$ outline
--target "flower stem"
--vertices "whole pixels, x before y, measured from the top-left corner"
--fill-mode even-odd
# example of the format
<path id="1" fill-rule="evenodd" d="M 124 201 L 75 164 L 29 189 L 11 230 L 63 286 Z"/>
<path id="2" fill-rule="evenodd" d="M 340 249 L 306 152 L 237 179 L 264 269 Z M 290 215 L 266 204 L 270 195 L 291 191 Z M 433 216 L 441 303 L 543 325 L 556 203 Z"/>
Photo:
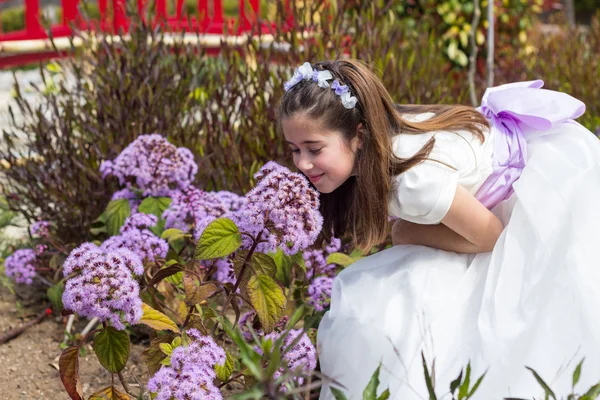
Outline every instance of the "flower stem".
<path id="1" fill-rule="evenodd" d="M 251 257 L 260 241 L 262 235 L 261 231 L 253 242 L 253 244 L 249 252 L 247 253 L 241 268 L 240 273 L 236 280 L 234 287 L 228 296 L 223 305 L 220 317 L 223 317 L 230 302 L 240 285 L 246 269 L 246 267 Z M 216 322 L 211 331 L 211 336 L 214 336 L 219 322 Z"/>

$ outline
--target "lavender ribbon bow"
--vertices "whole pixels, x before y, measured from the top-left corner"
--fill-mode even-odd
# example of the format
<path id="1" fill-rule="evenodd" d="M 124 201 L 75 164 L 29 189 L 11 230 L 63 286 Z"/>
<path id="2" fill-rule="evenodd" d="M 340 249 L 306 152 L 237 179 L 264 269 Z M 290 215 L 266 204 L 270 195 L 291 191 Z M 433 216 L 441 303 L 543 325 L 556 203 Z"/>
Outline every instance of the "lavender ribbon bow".
<path id="1" fill-rule="evenodd" d="M 478 109 L 490 122 L 497 132 L 494 138 L 493 159 L 493 172 L 487 179 L 479 190 L 476 196 L 488 209 L 511 196 L 513 191 L 512 184 L 518 180 L 527 161 L 527 145 L 524 132 L 531 131 L 545 131 L 563 123 L 581 116 L 585 111 L 584 103 L 565 93 L 542 89 L 544 82 L 539 80 L 507 84 L 487 89 L 483 97 L 481 105 Z"/>

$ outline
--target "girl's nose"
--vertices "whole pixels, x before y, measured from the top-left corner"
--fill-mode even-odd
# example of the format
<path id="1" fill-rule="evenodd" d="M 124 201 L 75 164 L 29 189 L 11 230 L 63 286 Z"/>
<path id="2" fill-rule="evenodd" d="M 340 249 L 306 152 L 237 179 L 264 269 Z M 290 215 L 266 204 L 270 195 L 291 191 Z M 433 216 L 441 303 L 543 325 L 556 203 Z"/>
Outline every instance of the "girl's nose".
<path id="1" fill-rule="evenodd" d="M 305 172 L 305 171 L 309 171 L 313 168 L 313 164 L 309 159 L 308 157 L 304 156 L 300 156 L 297 167 L 302 171 Z"/>

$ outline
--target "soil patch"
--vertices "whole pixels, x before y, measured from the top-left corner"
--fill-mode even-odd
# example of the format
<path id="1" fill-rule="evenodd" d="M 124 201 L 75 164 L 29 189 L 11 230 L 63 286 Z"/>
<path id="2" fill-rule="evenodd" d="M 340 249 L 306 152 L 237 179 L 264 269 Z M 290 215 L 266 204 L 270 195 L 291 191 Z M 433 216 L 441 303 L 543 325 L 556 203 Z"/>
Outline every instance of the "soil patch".
<path id="1" fill-rule="evenodd" d="M 23 400 L 36 399 L 69 400 L 69 396 L 65 393 L 58 371 L 58 357 L 61 352 L 59 346 L 63 338 L 67 318 L 59 317 L 51 317 L 30 328 L 16 338 L 0 346 L 0 397 L 4 400 Z M 0 333 L 19 326 L 33 318 L 45 307 L 38 297 L 41 291 L 36 292 L 25 288 L 17 288 L 15 296 L 4 288 L 0 287 Z M 100 365 L 89 343 L 85 348 L 85 355 L 80 358 L 80 377 L 85 398 L 109 385 L 111 381 L 111 374 Z M 130 358 L 122 374 L 135 392 L 138 392 L 135 377 L 145 383 L 148 379 L 147 370 L 141 358 L 144 346 L 134 344 L 131 349 Z M 73 332 L 81 331 L 88 321 L 82 319 L 75 324 Z M 120 391 L 124 391 L 118 381 L 115 375 L 115 384 Z M 19 302 L 23 306 L 16 306 Z"/>

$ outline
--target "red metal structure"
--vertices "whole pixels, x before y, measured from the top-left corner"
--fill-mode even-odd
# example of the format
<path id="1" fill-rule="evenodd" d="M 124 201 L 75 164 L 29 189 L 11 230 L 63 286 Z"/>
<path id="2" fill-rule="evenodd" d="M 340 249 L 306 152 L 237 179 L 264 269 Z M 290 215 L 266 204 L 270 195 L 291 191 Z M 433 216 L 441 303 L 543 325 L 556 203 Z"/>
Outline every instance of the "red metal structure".
<path id="1" fill-rule="evenodd" d="M 48 39 L 50 33 L 53 38 L 65 38 L 71 35 L 73 26 L 81 30 L 90 29 L 108 34 L 128 31 L 129 22 L 126 12 L 126 0 L 96 0 L 100 16 L 99 20 L 86 20 L 80 16 L 79 0 L 61 0 L 63 18 L 61 23 L 45 28 L 40 23 L 40 0 L 25 0 L 25 29 L 18 31 L 4 33 L 0 32 L 0 68 L 24 64 L 55 57 L 66 56 L 66 51 L 45 50 L 10 52 L 3 51 L 3 45 L 11 44 L 13 48 L 19 47 L 19 43 L 44 42 Z M 176 0 L 174 16 L 168 14 L 167 0 L 152 0 L 154 13 L 151 21 L 152 26 L 161 25 L 169 32 L 198 32 L 204 34 L 222 35 L 226 30 L 231 34 L 238 35 L 249 32 L 259 13 L 259 0 L 239 0 L 239 14 L 237 18 L 224 16 L 222 0 L 197 0 L 198 14 L 188 16 L 184 14 L 184 0 Z M 137 8 L 141 15 L 145 15 L 145 10 L 149 1 L 137 0 Z"/>

